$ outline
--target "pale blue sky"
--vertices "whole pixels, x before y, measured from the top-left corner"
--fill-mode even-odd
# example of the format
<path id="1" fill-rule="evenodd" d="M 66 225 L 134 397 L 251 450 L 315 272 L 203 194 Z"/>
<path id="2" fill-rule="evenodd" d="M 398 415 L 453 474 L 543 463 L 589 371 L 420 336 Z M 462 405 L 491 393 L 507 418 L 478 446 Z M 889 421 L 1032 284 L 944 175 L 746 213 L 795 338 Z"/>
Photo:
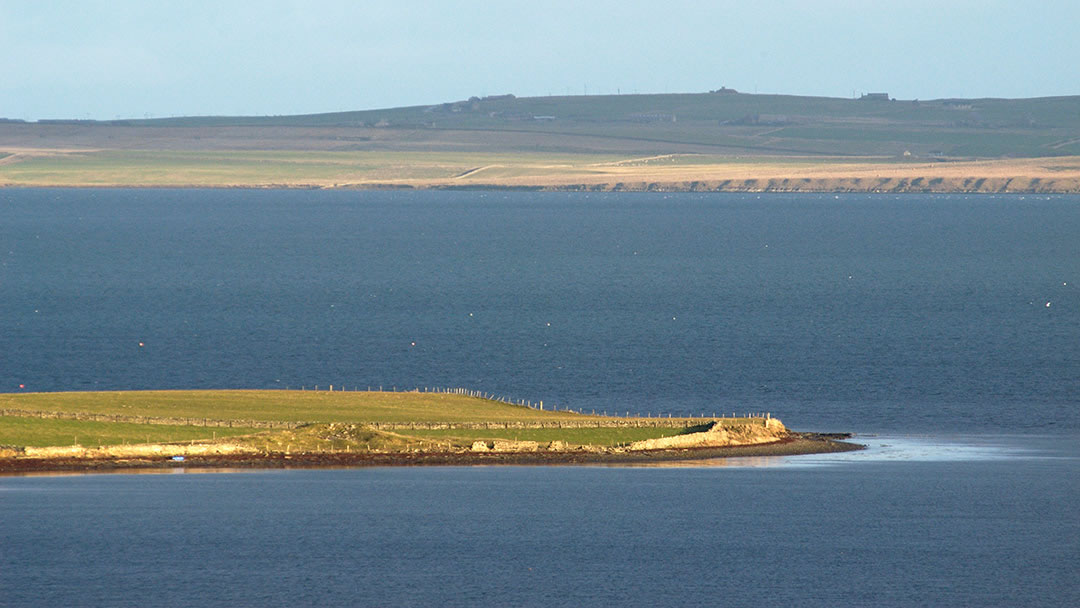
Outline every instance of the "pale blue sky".
<path id="1" fill-rule="evenodd" d="M 96 1 L 0 0 L 0 117 L 29 119 L 308 113 L 437 103 L 488 94 L 546 95 L 553 94 L 701 92 L 724 85 L 741 91 L 846 97 L 854 93 L 885 91 L 901 99 L 955 97 L 1028 97 L 1080 94 L 1080 3 L 1075 0 L 980 0 L 660 1 L 608 0 L 535 2 L 294 1 Z"/>

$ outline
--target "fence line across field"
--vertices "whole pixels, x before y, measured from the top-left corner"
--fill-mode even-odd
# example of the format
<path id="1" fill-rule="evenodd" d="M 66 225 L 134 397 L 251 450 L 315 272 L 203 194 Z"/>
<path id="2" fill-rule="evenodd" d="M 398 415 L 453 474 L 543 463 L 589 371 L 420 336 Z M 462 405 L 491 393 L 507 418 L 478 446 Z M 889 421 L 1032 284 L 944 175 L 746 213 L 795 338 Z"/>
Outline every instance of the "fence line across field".
<path id="1" fill-rule="evenodd" d="M 368 392 L 393 392 L 451 394 L 478 398 L 505 404 L 530 408 L 545 411 L 544 400 L 534 402 L 530 400 L 516 399 L 462 387 L 418 387 L 399 391 L 396 385 L 387 390 L 381 384 L 375 388 L 369 385 L 364 389 Z M 767 412 L 750 412 L 740 416 L 733 412 L 729 418 L 770 418 L 771 414 Z M 708 416 L 703 412 L 698 415 L 674 416 L 669 412 L 666 418 L 697 418 L 701 419 L 710 418 L 714 419 L 725 417 L 724 414 Z M 578 414 L 598 415 L 597 411 L 588 412 L 566 408 L 561 409 L 556 405 L 547 411 L 560 411 Z M 348 392 L 348 385 L 336 385 L 330 384 L 324 392 Z M 624 417 L 640 416 L 640 413 L 633 413 L 627 410 Z M 353 385 L 353 392 L 361 392 L 358 385 Z M 313 385 L 312 391 L 319 392 L 319 385 Z M 302 385 L 300 391 L 307 391 L 307 385 Z M 663 413 L 657 413 L 656 418 L 664 418 Z M 608 412 L 604 411 L 599 415 L 608 416 Z M 618 417 L 618 413 L 614 412 L 611 416 Z M 645 417 L 652 417 L 651 411 Z"/>
<path id="2" fill-rule="evenodd" d="M 217 419 L 202 417 L 174 417 L 68 412 L 0 408 L 0 416 L 25 417 L 45 419 L 64 419 L 84 421 L 183 426 L 271 429 L 295 429 L 315 424 L 334 422 L 362 425 L 381 430 L 506 429 L 636 428 L 675 427 L 690 427 L 699 425 L 708 420 L 726 419 L 744 424 L 765 423 L 772 416 L 768 413 L 748 413 L 743 416 L 705 415 L 678 416 L 647 413 L 645 416 L 627 411 L 624 417 L 604 415 L 599 419 L 568 408 L 561 410 L 555 408 L 550 411 L 560 411 L 587 416 L 580 420 L 487 421 L 483 422 L 454 421 L 404 422 L 355 420 L 349 421 L 298 421 L 231 419 Z M 427 388 L 406 391 L 462 395 L 541 410 L 544 403 L 520 400 L 516 402 L 480 391 L 463 388 Z"/>

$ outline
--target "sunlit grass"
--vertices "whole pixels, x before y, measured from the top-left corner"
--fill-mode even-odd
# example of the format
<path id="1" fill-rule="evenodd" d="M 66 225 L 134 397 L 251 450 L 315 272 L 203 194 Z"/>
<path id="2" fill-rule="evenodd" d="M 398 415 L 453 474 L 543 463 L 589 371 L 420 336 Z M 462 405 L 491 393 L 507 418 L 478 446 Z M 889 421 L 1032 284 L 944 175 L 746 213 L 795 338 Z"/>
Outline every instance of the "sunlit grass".
<path id="1" fill-rule="evenodd" d="M 417 430 L 401 431 L 411 436 L 438 441 L 450 442 L 455 445 L 468 445 L 475 441 L 491 441 L 497 439 L 505 439 L 546 443 L 554 441 L 563 441 L 571 445 L 615 446 L 643 440 L 676 435 L 699 429 L 693 429 L 669 427 L 651 427 L 635 428 L 606 427 L 600 428 L 546 429 L 459 429 Z"/>
<path id="2" fill-rule="evenodd" d="M 34 447 L 80 445 L 91 447 L 123 444 L 146 443 L 159 443 L 231 437 L 257 432 L 256 429 L 235 427 L 223 428 L 86 421 L 63 419 L 48 419 L 0 416 L 0 445 Z"/>
<path id="3" fill-rule="evenodd" d="M 640 189 L 655 183 L 676 190 L 707 182 L 706 188 L 763 189 L 769 181 L 791 180 L 776 186 L 782 190 L 789 186 L 818 191 L 875 189 L 864 179 L 876 176 L 927 183 L 941 177 L 935 190 L 968 189 L 961 181 L 968 177 L 997 177 L 1022 190 L 1034 176 L 1044 180 L 1038 188 L 1074 189 L 1080 177 L 1080 165 L 1074 156 L 1055 159 L 1056 166 L 1065 167 L 1048 173 L 1036 161 L 1021 159 L 973 162 L 929 163 L 924 156 L 904 157 L 906 146 L 892 146 L 884 156 L 787 156 L 727 153 L 633 154 L 504 151 L 500 152 L 469 152 L 438 150 L 336 151 L 286 150 L 156 150 L 146 151 L 116 150 L 19 154 L 15 161 L 0 163 L 0 184 L 27 186 L 317 187 L 322 188 L 389 186 L 398 187 L 502 187 L 531 188 L 584 186 L 608 189 L 618 186 Z M 997 135 L 980 144 L 976 139 L 955 146 L 974 156 L 977 147 L 993 147 L 1003 154 L 1014 148 L 1038 146 L 1054 140 L 1053 136 Z M 823 137 L 834 132 L 828 129 L 788 128 L 794 132 Z M 928 140 L 917 143 L 927 149 L 943 147 Z M 1057 153 L 1068 153 L 1070 145 L 1064 139 Z"/>
<path id="4" fill-rule="evenodd" d="M 542 411 L 489 400 L 454 394 L 418 392 L 255 390 L 197 390 L 193 391 L 139 391 L 0 394 L 0 408 L 58 412 L 77 412 L 110 415 L 200 419 L 311 422 L 500 422 L 558 420 L 582 420 L 590 417 L 564 412 Z"/>
<path id="5" fill-rule="evenodd" d="M 595 155 L 508 153 L 504 154 L 418 151 L 241 151 L 105 150 L 62 154 L 26 155 L 15 162 L 0 165 L 0 182 L 30 186 L 68 185 L 189 186 L 273 186 L 304 185 L 327 186 L 372 183 L 425 183 L 432 180 L 445 182 L 478 167 L 500 164 L 512 173 L 559 165 L 566 170 L 615 159 L 612 155 Z"/>

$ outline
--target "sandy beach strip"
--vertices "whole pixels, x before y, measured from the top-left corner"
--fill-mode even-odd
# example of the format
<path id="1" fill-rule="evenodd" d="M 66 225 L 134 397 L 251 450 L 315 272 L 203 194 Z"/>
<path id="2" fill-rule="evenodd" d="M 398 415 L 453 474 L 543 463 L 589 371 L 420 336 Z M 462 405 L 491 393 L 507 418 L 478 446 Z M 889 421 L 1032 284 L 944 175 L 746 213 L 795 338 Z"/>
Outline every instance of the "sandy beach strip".
<path id="1" fill-rule="evenodd" d="M 388 467 L 411 466 L 485 466 L 506 465 L 529 466 L 576 465 L 624 465 L 628 466 L 753 457 L 786 456 L 853 451 L 863 449 L 863 445 L 835 439 L 840 435 L 821 435 L 809 433 L 795 433 L 790 437 L 774 443 L 738 446 L 639 451 L 617 451 L 597 452 L 581 450 L 522 452 L 414 452 L 370 453 L 325 452 L 216 455 L 186 457 L 183 461 L 166 458 L 0 458 L 0 475 L 24 475 L 66 473 L 114 473 L 182 470 L 233 471 L 241 470 Z"/>

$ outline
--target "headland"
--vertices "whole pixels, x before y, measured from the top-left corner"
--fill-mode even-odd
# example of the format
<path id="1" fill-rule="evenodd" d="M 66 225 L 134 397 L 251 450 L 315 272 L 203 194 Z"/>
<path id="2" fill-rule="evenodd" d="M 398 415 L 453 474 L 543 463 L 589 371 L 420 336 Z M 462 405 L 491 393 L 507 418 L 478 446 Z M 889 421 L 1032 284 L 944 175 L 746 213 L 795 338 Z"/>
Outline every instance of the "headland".
<path id="1" fill-rule="evenodd" d="M 0 474 L 23 474 L 56 471 L 111 471 L 183 468 L 232 469 L 447 465 L 497 465 L 643 464 L 706 459 L 848 451 L 862 447 L 838 440 L 846 436 L 792 432 L 769 413 L 675 418 L 655 415 L 621 417 L 552 408 L 541 403 L 511 402 L 483 393 L 461 389 L 417 389 L 409 392 L 304 390 L 228 391 L 149 391 L 0 394 Z"/>
<path id="2" fill-rule="evenodd" d="M 746 94 L 724 89 L 694 94 L 522 97 L 495 95 L 424 106 L 293 116 L 213 116 L 101 121 L 85 120 L 44 120 L 32 122 L 0 118 L 0 187 L 415 189 L 490 189 L 568 191 L 1059 193 L 1080 193 L 1080 96 L 1021 99 L 896 100 L 885 94 L 852 99 Z"/>

